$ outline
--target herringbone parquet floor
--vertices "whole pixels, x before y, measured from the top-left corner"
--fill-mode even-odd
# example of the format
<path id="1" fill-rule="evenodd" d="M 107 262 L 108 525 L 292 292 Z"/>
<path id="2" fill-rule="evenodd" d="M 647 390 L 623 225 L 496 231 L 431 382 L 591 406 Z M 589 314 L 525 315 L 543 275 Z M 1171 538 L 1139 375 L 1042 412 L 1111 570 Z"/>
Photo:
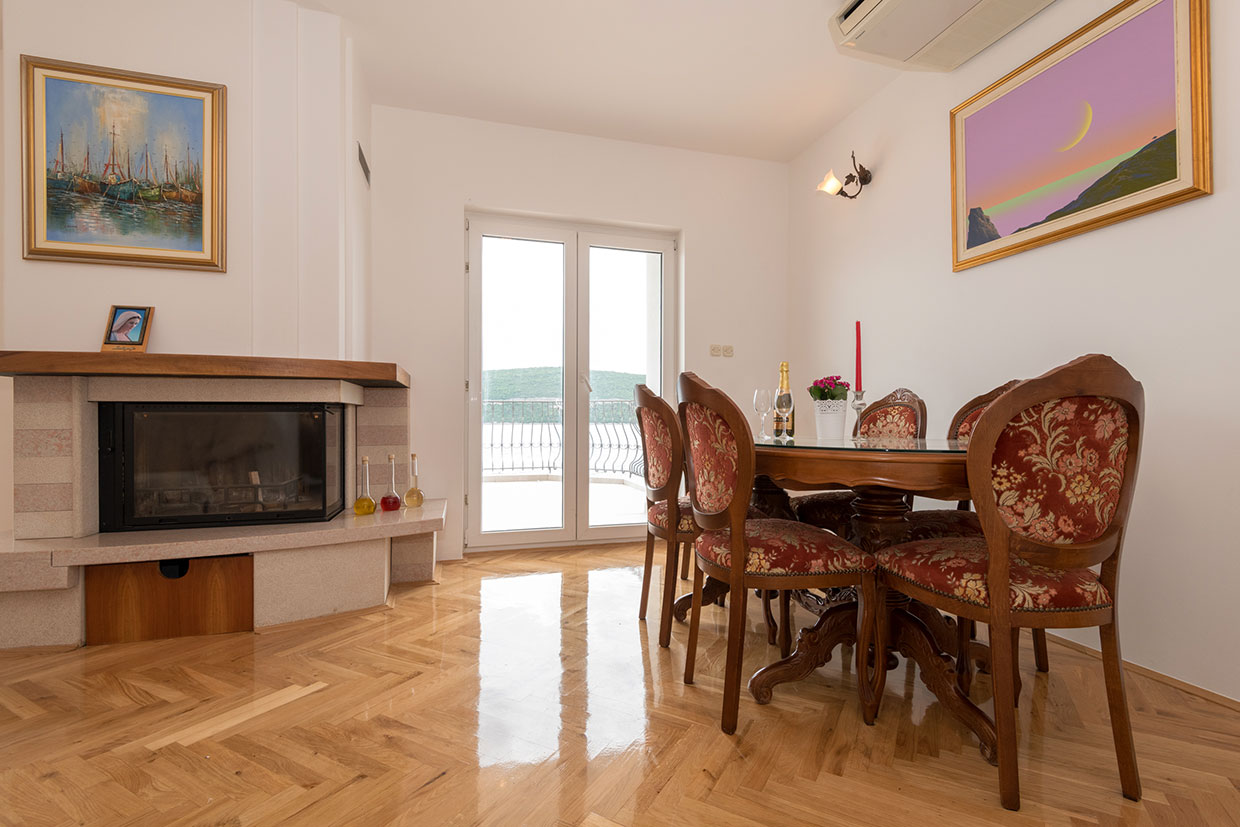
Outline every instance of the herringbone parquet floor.
<path id="1" fill-rule="evenodd" d="M 1240 824 L 1240 715 L 1138 675 L 1129 678 L 1145 800 L 1132 804 L 1119 794 L 1099 662 L 1052 642 L 1050 675 L 1034 675 L 1028 650 L 1020 709 L 1023 810 L 1010 814 L 999 807 L 995 772 L 979 755 L 971 735 L 947 717 L 904 663 L 891 676 L 878 725 L 862 725 L 848 658 L 839 656 L 806 682 L 777 689 L 774 703 L 762 708 L 742 694 L 740 727 L 733 738 L 718 730 L 725 616 L 717 607 L 704 610 L 697 684 L 681 683 L 685 627 L 676 626 L 671 650 L 658 649 L 655 593 L 648 625 L 635 620 L 640 580 L 641 547 L 626 544 L 596 550 L 492 554 L 441 566 L 439 585 L 396 588 L 392 608 L 244 634 L 0 656 L 0 823 L 18 825 L 708 824 L 713 825 Z M 746 672 L 778 657 L 766 644 L 755 600 L 751 604 Z M 975 699 L 987 697 L 984 676 L 974 688 Z"/>

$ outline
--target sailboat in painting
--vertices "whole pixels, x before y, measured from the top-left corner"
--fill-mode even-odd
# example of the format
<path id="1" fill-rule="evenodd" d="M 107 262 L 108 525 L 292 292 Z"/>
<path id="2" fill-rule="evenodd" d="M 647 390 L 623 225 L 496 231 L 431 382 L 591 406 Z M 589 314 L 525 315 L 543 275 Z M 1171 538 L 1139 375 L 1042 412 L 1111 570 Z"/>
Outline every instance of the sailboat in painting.
<path id="1" fill-rule="evenodd" d="M 105 164 L 102 175 L 103 193 L 104 197 L 117 201 L 133 201 L 138 190 L 137 182 L 130 177 L 127 171 L 123 173 L 121 167 L 116 157 L 116 128 L 113 122 L 111 133 L 111 142 L 108 162 Z"/>
<path id="2" fill-rule="evenodd" d="M 47 185 L 49 189 L 69 189 L 72 184 L 73 177 L 67 170 L 64 159 L 64 138 L 62 129 L 60 135 L 58 152 L 52 166 L 47 175 Z"/>

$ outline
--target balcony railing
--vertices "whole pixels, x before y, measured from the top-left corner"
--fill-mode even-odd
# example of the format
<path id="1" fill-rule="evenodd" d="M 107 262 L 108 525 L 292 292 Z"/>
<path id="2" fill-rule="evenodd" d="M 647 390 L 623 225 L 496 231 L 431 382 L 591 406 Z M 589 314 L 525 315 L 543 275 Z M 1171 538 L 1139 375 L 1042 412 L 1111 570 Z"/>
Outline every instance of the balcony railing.
<path id="1" fill-rule="evenodd" d="M 556 399 L 512 399 L 508 400 L 484 400 L 482 414 L 482 461 L 484 473 L 562 473 L 564 465 L 563 424 L 563 401 Z M 641 476 L 644 472 L 640 438 L 636 423 L 633 401 L 625 398 L 590 401 L 588 469 L 590 473 Z"/>

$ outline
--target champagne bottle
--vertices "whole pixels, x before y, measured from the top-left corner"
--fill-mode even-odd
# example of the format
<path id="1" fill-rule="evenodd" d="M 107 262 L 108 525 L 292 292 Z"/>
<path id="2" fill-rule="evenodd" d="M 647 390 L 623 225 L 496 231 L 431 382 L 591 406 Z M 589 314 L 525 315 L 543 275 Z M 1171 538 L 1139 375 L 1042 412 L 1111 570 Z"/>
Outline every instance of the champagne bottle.
<path id="1" fill-rule="evenodd" d="M 369 472 L 369 461 L 367 456 L 362 456 L 362 469 L 361 492 L 354 504 L 354 511 L 357 516 L 373 514 L 376 508 L 376 502 L 370 495 Z"/>
<path id="2" fill-rule="evenodd" d="M 380 506 L 384 512 L 398 510 L 402 505 L 401 498 L 396 489 L 396 478 L 395 455 L 389 453 L 388 458 L 390 469 L 390 480 L 389 487 L 380 500 Z"/>
<path id="3" fill-rule="evenodd" d="M 794 408 L 789 379 L 789 363 L 783 360 L 780 364 L 780 373 L 779 384 L 774 403 L 775 412 L 774 419 L 775 435 L 789 437 L 793 436 L 794 422 Z M 781 408 L 788 414 L 780 414 Z"/>
<path id="4" fill-rule="evenodd" d="M 411 473 L 411 485 L 404 496 L 404 506 L 411 508 L 417 508 L 422 506 L 424 502 L 424 494 L 418 486 L 418 472 L 417 457 L 416 453 L 411 453 L 410 467 Z"/>

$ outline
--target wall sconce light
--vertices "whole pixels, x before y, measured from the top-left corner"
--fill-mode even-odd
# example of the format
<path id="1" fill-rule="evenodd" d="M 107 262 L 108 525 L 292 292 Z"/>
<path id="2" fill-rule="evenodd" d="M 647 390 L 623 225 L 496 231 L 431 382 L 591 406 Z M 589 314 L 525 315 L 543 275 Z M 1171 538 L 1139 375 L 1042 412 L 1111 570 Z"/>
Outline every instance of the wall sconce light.
<path id="1" fill-rule="evenodd" d="M 872 180 L 872 173 L 863 165 L 858 165 L 854 152 L 852 158 L 854 172 L 847 174 L 843 182 L 836 178 L 833 169 L 828 172 L 821 183 L 817 186 L 817 190 L 832 195 L 838 195 L 851 199 L 855 199 L 866 185 L 870 184 Z M 843 189 L 854 184 L 858 185 L 856 191 L 850 194 Z"/>

